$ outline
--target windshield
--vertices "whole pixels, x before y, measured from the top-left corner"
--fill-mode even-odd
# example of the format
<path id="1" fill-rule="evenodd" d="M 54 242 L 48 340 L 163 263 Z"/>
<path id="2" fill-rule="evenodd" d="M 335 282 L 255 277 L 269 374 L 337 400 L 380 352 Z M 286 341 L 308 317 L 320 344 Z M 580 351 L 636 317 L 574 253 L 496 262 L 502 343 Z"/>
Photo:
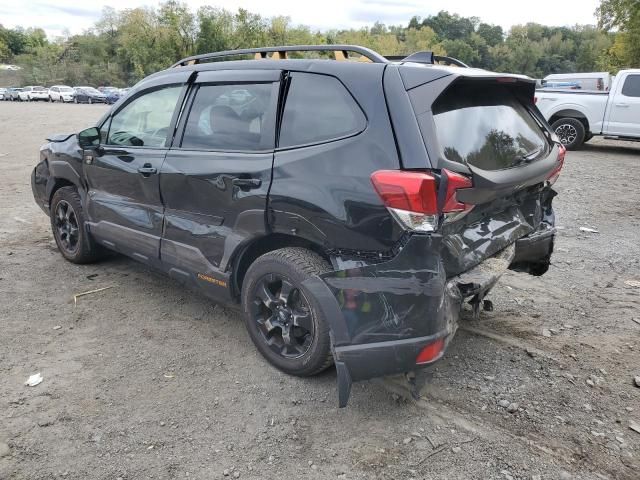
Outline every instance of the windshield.
<path id="1" fill-rule="evenodd" d="M 102 94 L 98 90 L 92 87 L 81 87 L 82 90 L 87 93 L 94 94 Z"/>
<path id="2" fill-rule="evenodd" d="M 448 160 L 475 166 L 484 170 L 495 170 L 513 167 L 541 157 L 547 153 L 548 143 L 541 128 L 531 114 L 510 89 L 503 85 L 476 82 L 455 84 L 444 93 L 433 105 L 433 112 L 438 136 Z"/>
<path id="3" fill-rule="evenodd" d="M 59 88 L 60 92 L 73 92 L 73 89 L 69 87 L 61 87 Z"/>

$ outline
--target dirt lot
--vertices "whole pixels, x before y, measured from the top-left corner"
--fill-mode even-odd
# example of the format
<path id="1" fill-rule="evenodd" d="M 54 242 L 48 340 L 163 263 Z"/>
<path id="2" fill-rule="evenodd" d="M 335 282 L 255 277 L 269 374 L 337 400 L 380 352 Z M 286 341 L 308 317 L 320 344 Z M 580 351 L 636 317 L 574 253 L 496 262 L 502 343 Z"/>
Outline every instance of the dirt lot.
<path id="1" fill-rule="evenodd" d="M 33 202 L 28 179 L 44 135 L 77 130 L 98 118 L 106 110 L 104 106 L 0 103 L 0 479 L 159 479 L 270 478 L 421 479 L 636 479 L 640 478 L 640 433 L 630 429 L 630 421 L 640 423 L 640 389 L 633 384 L 640 371 L 640 289 L 633 281 L 640 281 L 640 145 L 594 140 L 582 152 L 568 154 L 555 203 L 560 229 L 552 268 L 542 279 L 510 272 L 493 292 L 494 311 L 464 322 L 421 401 L 407 401 L 390 392 L 392 387 L 375 382 L 355 384 L 348 409 L 337 409 L 335 370 L 311 379 L 290 378 L 269 366 L 253 348 L 238 313 L 214 304 L 164 277 L 120 256 L 92 266 L 78 266 L 65 262 L 55 249 L 48 220 Z M 24 386 L 27 377 L 41 371 L 45 381 L 35 387 Z M 74 301 L 73 294 L 107 286 L 112 288 Z M 600 233 L 580 232 L 582 226 L 595 227 Z"/>

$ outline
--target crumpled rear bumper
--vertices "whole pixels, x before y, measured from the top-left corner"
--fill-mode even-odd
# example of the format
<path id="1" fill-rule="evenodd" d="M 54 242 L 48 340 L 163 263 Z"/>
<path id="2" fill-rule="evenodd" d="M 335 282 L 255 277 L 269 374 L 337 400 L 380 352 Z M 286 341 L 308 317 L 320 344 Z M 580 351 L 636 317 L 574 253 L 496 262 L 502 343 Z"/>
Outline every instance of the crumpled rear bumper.
<path id="1" fill-rule="evenodd" d="M 341 407 L 346 406 L 352 382 L 417 370 L 427 365 L 416 366 L 416 357 L 425 346 L 439 339 L 444 339 L 443 353 L 456 332 L 463 301 L 469 297 L 482 299 L 509 267 L 515 255 L 514 243 L 461 275 L 446 279 L 441 264 L 425 270 L 410 269 L 406 271 L 404 286 L 394 277 L 349 277 L 325 279 L 326 284 L 318 277 L 308 280 L 305 284 L 319 299 L 325 316 L 332 326 L 334 356 L 338 377 L 339 403 Z M 372 311 L 382 306 L 382 310 L 378 325 L 361 326 Z M 343 296 L 351 289 L 361 300 L 353 302 Z M 366 302 L 369 295 L 375 296 L 378 301 Z M 364 315 L 358 316 L 358 309 L 365 309 Z M 388 324 L 386 334 L 380 325 Z M 358 339 L 370 340 L 360 343 Z M 419 245 L 427 239 L 422 238 Z M 440 355 L 430 363 L 437 361 Z"/>
<path id="2" fill-rule="evenodd" d="M 552 194 L 544 194 L 528 212 L 523 206 L 514 205 L 455 234 L 413 234 L 395 257 L 380 263 L 368 263 L 356 261 L 342 261 L 338 270 L 307 280 L 304 285 L 315 295 L 331 328 L 333 352 L 338 375 L 339 405 L 346 406 L 352 382 L 418 370 L 424 365 L 416 365 L 416 358 L 424 346 L 444 338 L 444 351 L 455 333 L 463 302 L 468 299 L 476 308 L 506 270 L 510 268 L 540 275 L 548 268 L 555 234 L 553 211 L 551 207 Z"/>

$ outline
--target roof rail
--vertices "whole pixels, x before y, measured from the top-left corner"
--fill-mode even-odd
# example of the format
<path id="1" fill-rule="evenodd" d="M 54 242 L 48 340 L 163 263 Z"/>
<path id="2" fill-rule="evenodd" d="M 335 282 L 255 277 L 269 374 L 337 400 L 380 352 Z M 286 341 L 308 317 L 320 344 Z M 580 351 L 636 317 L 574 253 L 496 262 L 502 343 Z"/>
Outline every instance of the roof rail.
<path id="1" fill-rule="evenodd" d="M 253 54 L 255 59 L 284 59 L 288 58 L 287 52 L 305 52 L 310 51 L 333 52 L 336 60 L 349 60 L 349 52 L 356 53 L 367 59 L 365 60 L 374 63 L 389 63 L 386 58 L 374 51 L 365 47 L 353 45 L 340 45 L 309 45 L 281 46 L 245 49 L 232 50 L 208 53 L 187 57 L 172 65 L 172 68 L 196 64 L 219 58 Z M 266 56 L 271 53 L 271 57 Z"/>
<path id="2" fill-rule="evenodd" d="M 420 51 L 407 56 L 386 56 L 387 60 L 394 61 L 430 64 L 435 64 L 438 62 L 465 68 L 469 68 L 469 66 L 456 58 L 445 56 L 435 55 L 430 51 Z"/>

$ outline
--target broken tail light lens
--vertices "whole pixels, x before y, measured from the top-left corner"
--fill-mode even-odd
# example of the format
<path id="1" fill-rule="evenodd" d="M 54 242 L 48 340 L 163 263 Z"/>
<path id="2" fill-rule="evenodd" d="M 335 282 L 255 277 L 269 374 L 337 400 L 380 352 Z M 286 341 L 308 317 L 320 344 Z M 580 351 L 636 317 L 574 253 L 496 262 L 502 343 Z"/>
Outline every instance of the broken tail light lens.
<path id="1" fill-rule="evenodd" d="M 442 356 L 444 349 L 445 343 L 444 338 L 441 338 L 425 346 L 420 352 L 416 358 L 416 365 L 422 365 L 426 364 L 431 363 L 437 360 Z"/>
<path id="2" fill-rule="evenodd" d="M 566 147 L 563 145 L 559 145 L 559 149 L 558 154 L 557 161 L 556 165 L 547 178 L 549 185 L 553 185 L 557 180 L 560 174 L 563 167 L 566 153 Z"/>
<path id="3" fill-rule="evenodd" d="M 434 232 L 438 227 L 439 214 L 444 214 L 447 220 L 451 214 L 458 216 L 466 214 L 473 206 L 460 202 L 457 198 L 457 193 L 459 189 L 472 187 L 472 180 L 463 175 L 444 169 L 441 174 L 441 185 L 446 185 L 442 209 L 438 209 L 438 185 L 435 176 L 427 172 L 402 171 L 398 170 L 383 170 L 374 172 L 371 177 L 374 187 L 384 203 L 397 221 L 405 228 L 422 232 Z"/>

